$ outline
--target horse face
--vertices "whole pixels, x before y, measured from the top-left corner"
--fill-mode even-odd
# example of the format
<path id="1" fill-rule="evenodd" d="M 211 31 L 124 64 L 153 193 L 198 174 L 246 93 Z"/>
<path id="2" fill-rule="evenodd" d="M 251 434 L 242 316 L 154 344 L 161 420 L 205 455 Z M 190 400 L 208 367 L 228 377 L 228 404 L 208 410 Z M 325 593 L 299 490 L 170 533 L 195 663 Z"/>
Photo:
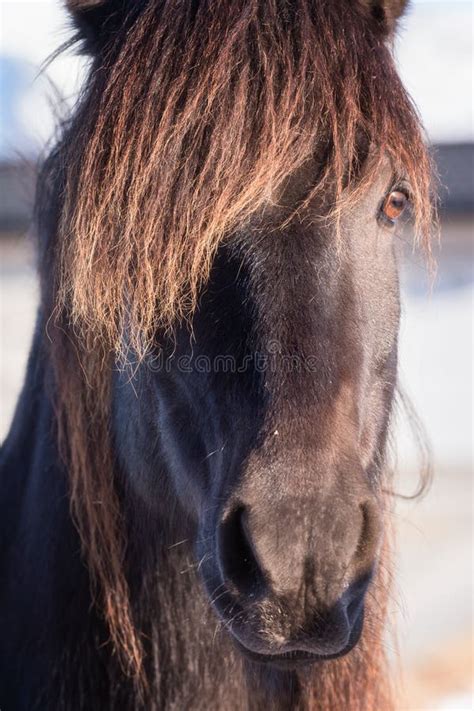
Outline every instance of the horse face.
<path id="1" fill-rule="evenodd" d="M 282 233 L 271 230 L 272 214 L 263 217 L 262 223 L 241 233 L 220 249 L 191 327 L 183 325 L 141 368 L 132 401 L 141 405 L 139 418 L 123 405 L 125 394 L 119 387 L 118 440 L 127 442 L 123 456 L 134 457 L 129 437 L 119 435 L 135 421 L 140 423 L 133 438 L 140 451 L 150 451 L 150 435 L 158 442 L 147 471 L 128 465 L 134 487 L 149 502 L 163 502 L 163 481 L 167 481 L 193 526 L 198 567 L 217 612 L 247 656 L 281 665 L 344 654 L 357 642 L 362 626 L 364 596 L 375 569 L 381 538 L 382 507 L 379 485 L 396 374 L 399 303 L 395 240 L 390 224 L 392 179 L 388 169 L 341 221 L 340 232 L 317 218 L 321 206 L 311 206 Z"/>

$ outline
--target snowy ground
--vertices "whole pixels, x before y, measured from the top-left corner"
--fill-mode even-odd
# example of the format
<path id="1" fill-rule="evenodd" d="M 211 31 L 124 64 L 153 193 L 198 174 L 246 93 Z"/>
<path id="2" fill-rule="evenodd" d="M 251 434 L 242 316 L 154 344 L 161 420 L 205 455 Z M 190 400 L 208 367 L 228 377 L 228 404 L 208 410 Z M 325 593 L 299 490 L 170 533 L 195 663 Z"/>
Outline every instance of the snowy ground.
<path id="1" fill-rule="evenodd" d="M 473 485 L 472 476 L 473 448 L 472 375 L 473 353 L 473 226 L 468 221 L 454 220 L 443 225 L 438 275 L 430 296 L 417 257 L 409 258 L 404 280 L 404 312 L 401 333 L 401 381 L 426 429 L 432 452 L 434 479 L 430 493 L 420 502 L 399 502 L 397 509 L 397 527 L 400 546 L 397 575 L 399 611 L 400 655 L 405 667 L 410 701 L 405 708 L 460 710 L 474 708 L 472 692 L 473 553 Z M 416 448 L 410 438 L 405 424 L 398 427 L 398 445 L 400 477 L 399 489 L 407 494 L 416 487 Z"/>
<path id="2" fill-rule="evenodd" d="M 472 524 L 472 323 L 474 284 L 472 272 L 472 227 L 467 223 L 457 221 L 445 227 L 445 248 L 440 260 L 439 278 L 430 297 L 423 270 L 416 257 L 410 257 L 404 280 L 404 315 L 401 336 L 401 373 L 404 390 L 409 394 L 429 434 L 434 453 L 435 477 L 431 492 L 422 502 L 399 502 L 396 513 L 399 547 L 396 578 L 397 582 L 396 606 L 400 636 L 400 656 L 406 684 L 406 700 L 401 708 L 411 711 L 459 711 L 472 708 L 473 531 Z M 3 239 L 0 243 L 1 253 L 0 279 L 1 373 L 1 398 L 0 439 L 6 431 L 21 383 L 33 324 L 37 292 L 31 253 L 24 244 Z M 397 488 L 406 494 L 416 489 L 416 450 L 404 426 L 400 426 L 398 438 L 400 480 Z"/>

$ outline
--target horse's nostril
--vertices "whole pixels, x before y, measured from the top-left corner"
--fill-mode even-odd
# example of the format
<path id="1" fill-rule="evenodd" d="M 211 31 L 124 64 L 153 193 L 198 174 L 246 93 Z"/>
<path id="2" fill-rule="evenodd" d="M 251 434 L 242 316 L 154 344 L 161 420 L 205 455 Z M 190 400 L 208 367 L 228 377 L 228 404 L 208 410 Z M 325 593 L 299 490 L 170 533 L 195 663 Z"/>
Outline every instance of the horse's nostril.
<path id="1" fill-rule="evenodd" d="M 380 515 L 374 503 L 369 500 L 360 505 L 362 516 L 362 521 L 359 541 L 353 559 L 355 566 L 355 572 L 372 568 L 374 558 L 379 544 L 381 532 L 381 520 Z"/>
<path id="2" fill-rule="evenodd" d="M 220 568 L 225 581 L 235 587 L 237 591 L 246 595 L 259 595 L 266 587 L 265 578 L 258 563 L 246 522 L 246 509 L 242 506 L 235 509 L 221 524 L 218 535 L 218 549 Z"/>

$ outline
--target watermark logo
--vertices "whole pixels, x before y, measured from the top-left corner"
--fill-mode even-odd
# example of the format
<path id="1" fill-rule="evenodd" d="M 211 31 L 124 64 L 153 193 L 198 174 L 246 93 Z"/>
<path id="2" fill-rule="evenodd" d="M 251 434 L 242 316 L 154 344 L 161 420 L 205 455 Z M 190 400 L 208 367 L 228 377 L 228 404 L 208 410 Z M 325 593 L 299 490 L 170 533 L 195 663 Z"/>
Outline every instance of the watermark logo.
<path id="1" fill-rule="evenodd" d="M 270 341 L 264 351 L 256 351 L 240 356 L 228 353 L 220 353 L 213 356 L 191 353 L 180 355 L 173 354 L 167 355 L 161 350 L 147 358 L 147 366 L 151 371 L 166 373 L 177 371 L 182 373 L 225 374 L 240 374 L 248 372 L 263 373 L 292 373 L 317 372 L 317 356 L 286 352 L 278 341 Z"/>

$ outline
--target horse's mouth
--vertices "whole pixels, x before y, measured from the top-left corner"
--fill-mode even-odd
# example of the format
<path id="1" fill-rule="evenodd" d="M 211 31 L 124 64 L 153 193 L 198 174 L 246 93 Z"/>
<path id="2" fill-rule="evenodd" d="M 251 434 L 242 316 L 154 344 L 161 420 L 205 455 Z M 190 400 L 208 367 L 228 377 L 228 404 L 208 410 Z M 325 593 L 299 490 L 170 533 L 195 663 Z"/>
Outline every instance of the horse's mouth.
<path id="1" fill-rule="evenodd" d="M 295 650 L 279 654 L 263 654 L 252 651 L 247 648 L 239 642 L 235 641 L 236 644 L 245 657 L 254 662 L 261 664 L 274 666 L 287 669 L 301 666 L 305 666 L 328 658 L 322 655 L 312 653 L 302 650 Z"/>
<path id="2" fill-rule="evenodd" d="M 344 647 L 337 651 L 329 653 L 320 653 L 297 649 L 280 653 L 263 653 L 257 652 L 247 647 L 234 637 L 234 642 L 243 655 L 252 662 L 288 670 L 310 665 L 318 662 L 327 661 L 345 656 L 355 647 L 360 638 L 363 626 L 363 612 L 361 611 L 354 625 L 347 643 Z"/>

